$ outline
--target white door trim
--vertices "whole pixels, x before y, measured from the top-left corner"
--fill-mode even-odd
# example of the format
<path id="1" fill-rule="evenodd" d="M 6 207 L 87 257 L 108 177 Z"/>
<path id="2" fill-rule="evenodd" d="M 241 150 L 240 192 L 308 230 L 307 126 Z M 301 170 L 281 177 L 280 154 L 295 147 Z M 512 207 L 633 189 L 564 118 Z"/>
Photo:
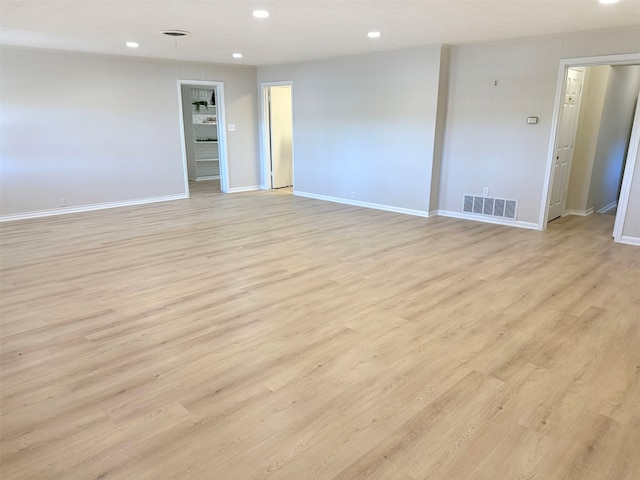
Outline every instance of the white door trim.
<path id="1" fill-rule="evenodd" d="M 616 214 L 613 235 L 615 242 L 621 242 L 623 234 L 623 228 L 626 217 L 632 181 L 639 153 L 640 145 L 640 93 L 637 102 L 629 145 L 618 204 L 618 209 Z"/>
<path id="2" fill-rule="evenodd" d="M 224 99 L 224 82 L 216 81 L 188 80 L 177 80 L 178 99 L 179 107 L 179 120 L 183 162 L 183 170 L 185 186 L 185 190 L 188 196 L 190 195 L 189 190 L 186 147 L 185 140 L 185 135 L 184 118 L 182 104 L 182 91 L 181 87 L 184 85 L 191 86 L 197 86 L 212 87 L 216 93 L 216 107 L 218 140 L 219 158 L 220 180 L 221 191 L 224 193 L 229 193 L 229 181 L 227 151 L 226 126 Z"/>
<path id="3" fill-rule="evenodd" d="M 566 82 L 567 70 L 571 67 L 584 67 L 602 65 L 623 65 L 640 64 L 640 53 L 633 54 L 610 55 L 595 57 L 574 58 L 561 60 L 559 69 L 554 106 L 554 110 L 550 130 L 550 137 L 542 196 L 542 202 L 539 215 L 538 226 L 538 230 L 546 230 L 551 190 L 550 188 L 552 179 L 558 125 Z M 624 200 L 625 206 L 628 199 L 629 192 L 626 192 L 627 198 L 622 199 L 622 191 L 619 203 Z M 618 208 L 618 216 L 622 209 Z M 635 162 L 635 156 L 632 161 Z"/>
<path id="4" fill-rule="evenodd" d="M 268 190 L 272 188 L 271 176 L 270 159 L 269 121 L 268 114 L 268 88 L 274 86 L 291 86 L 292 104 L 292 116 L 294 116 L 294 94 L 293 81 L 276 81 L 272 82 L 260 82 L 258 96 L 260 100 L 259 102 L 260 154 L 261 176 L 262 180 L 261 189 Z M 295 143 L 292 135 L 292 174 L 294 189 L 296 184 L 295 179 Z M 295 131 L 295 119 L 291 130 Z"/>

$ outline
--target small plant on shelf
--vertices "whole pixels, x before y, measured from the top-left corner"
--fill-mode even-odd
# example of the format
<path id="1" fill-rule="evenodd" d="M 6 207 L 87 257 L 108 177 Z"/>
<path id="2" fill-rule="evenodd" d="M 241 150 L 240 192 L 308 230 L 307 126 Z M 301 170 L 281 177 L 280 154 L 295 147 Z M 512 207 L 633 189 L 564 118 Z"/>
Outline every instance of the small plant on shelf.
<path id="1" fill-rule="evenodd" d="M 200 107 L 203 106 L 205 106 L 205 108 L 208 108 L 208 102 L 206 101 L 200 100 L 202 101 L 196 101 L 191 103 L 195 106 L 195 110 L 198 111 L 200 111 Z"/>

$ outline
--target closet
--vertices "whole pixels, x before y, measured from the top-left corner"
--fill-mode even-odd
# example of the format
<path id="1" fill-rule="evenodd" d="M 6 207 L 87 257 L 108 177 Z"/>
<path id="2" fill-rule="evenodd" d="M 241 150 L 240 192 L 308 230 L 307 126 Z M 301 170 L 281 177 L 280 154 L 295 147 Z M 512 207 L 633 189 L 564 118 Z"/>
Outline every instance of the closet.
<path id="1" fill-rule="evenodd" d="M 206 88 L 183 85 L 182 89 L 185 141 L 187 158 L 188 176 L 190 181 L 215 180 L 220 178 L 218 131 L 218 121 L 216 99 L 216 94 L 214 88 Z"/>

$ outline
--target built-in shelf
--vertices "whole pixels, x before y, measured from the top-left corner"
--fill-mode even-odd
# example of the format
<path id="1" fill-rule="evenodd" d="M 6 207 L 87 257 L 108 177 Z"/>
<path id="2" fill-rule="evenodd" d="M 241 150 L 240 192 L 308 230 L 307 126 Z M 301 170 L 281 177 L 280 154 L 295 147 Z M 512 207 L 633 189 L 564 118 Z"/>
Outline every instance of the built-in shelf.
<path id="1" fill-rule="evenodd" d="M 190 141 L 187 145 L 189 176 L 190 180 L 209 180 L 220 179 L 218 130 L 220 126 L 217 122 L 217 106 L 210 103 L 215 95 L 213 88 L 191 86 L 190 106 L 191 116 L 187 121 L 191 125 L 186 125 L 187 129 L 186 134 L 190 137 Z M 193 103 L 208 103 L 197 108 Z M 185 105 L 185 113 L 189 106 Z"/>

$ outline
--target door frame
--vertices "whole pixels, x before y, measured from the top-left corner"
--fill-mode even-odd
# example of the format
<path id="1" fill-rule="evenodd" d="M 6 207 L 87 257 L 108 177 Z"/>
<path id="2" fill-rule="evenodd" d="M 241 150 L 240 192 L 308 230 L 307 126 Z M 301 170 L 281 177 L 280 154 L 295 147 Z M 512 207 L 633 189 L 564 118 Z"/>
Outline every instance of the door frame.
<path id="1" fill-rule="evenodd" d="M 260 188 L 264 190 L 268 190 L 272 189 L 271 169 L 270 159 L 271 159 L 269 130 L 270 128 L 270 121 L 268 113 L 268 89 L 273 86 L 291 86 L 292 116 L 292 177 L 293 189 L 295 193 L 295 151 L 293 130 L 295 130 L 294 111 L 294 94 L 293 81 L 273 81 L 271 82 L 260 82 L 258 95 L 260 99 L 259 105 L 260 153 L 261 176 L 262 182 Z"/>
<path id="2" fill-rule="evenodd" d="M 623 232 L 623 228 L 626 217 L 632 181 L 640 148 L 640 92 L 637 101 L 629 144 L 625 167 L 623 173 L 621 188 L 618 203 L 618 209 L 615 220 L 613 235 L 615 242 L 622 242 Z"/>
<path id="3" fill-rule="evenodd" d="M 187 160 L 185 130 L 183 110 L 182 86 L 210 87 L 214 89 L 216 96 L 216 117 L 218 136 L 218 146 L 220 181 L 220 185 L 222 193 L 228 193 L 229 189 L 229 181 L 227 151 L 226 126 L 224 99 L 224 82 L 216 81 L 188 80 L 177 80 L 178 101 L 179 109 L 179 120 L 181 143 L 185 191 L 190 197 Z"/>
<path id="4" fill-rule="evenodd" d="M 543 187 L 542 200 L 538 222 L 538 230 L 546 230 L 551 192 L 551 185 L 553 177 L 553 170 L 559 121 L 569 67 L 585 67 L 603 65 L 615 66 L 640 64 L 640 54 L 622 54 L 620 55 L 606 55 L 602 56 L 562 59 L 560 62 L 552 120 L 550 130 L 550 138 Z M 627 165 L 623 174 L 623 186 L 628 172 L 635 165 L 635 158 L 628 157 Z M 621 191 L 619 202 L 627 205 L 630 188 L 623 192 Z M 618 208 L 616 219 L 617 223 L 622 209 Z M 623 193 L 627 196 L 622 197 Z"/>

